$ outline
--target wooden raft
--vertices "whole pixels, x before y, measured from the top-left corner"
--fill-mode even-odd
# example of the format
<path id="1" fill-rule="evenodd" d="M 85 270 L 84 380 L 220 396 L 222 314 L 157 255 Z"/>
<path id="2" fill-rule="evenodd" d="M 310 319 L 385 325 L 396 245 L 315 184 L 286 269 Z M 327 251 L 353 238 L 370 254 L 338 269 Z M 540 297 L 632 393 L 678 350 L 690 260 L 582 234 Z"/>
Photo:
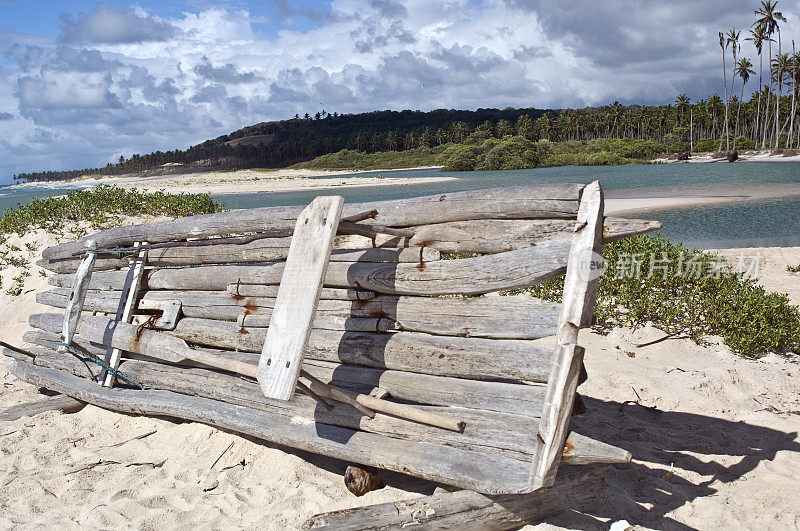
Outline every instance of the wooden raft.
<path id="1" fill-rule="evenodd" d="M 559 463 L 620 462 L 630 457 L 627 453 L 573 433 L 565 450 L 576 389 L 581 379 L 583 350 L 577 343 L 577 330 L 590 324 L 597 282 L 587 274 L 602 243 L 658 229 L 658 222 L 603 218 L 603 194 L 598 182 L 491 189 L 364 204 L 344 204 L 333 250 L 325 271 L 300 370 L 323 385 L 388 406 L 387 411 L 408 407 L 461 421 L 462 431 L 449 430 L 328 398 L 331 411 L 306 394 L 295 394 L 290 401 L 266 398 L 254 377 L 276 305 L 295 224 L 303 207 L 256 208 L 111 229 L 45 250 L 40 264 L 54 273 L 49 280 L 54 289 L 37 295 L 37 301 L 58 309 L 68 307 L 72 285 L 89 239 L 99 249 L 71 348 L 103 358 L 111 348 L 123 353 L 119 371 L 144 390 L 118 378 L 112 389 L 91 380 L 85 363 L 60 351 L 63 311 L 32 315 L 26 340 L 35 359 L 7 349 L 10 370 L 21 379 L 92 404 L 119 411 L 175 417 L 202 422 L 296 448 L 490 494 L 528 493 L 552 485 Z M 497 292 L 527 287 L 566 273 L 564 305 L 540 301 L 528 296 L 493 296 Z M 125 289 L 135 257 L 147 253 L 133 315 L 117 319 L 130 291 Z M 534 345 L 531 340 L 556 335 L 556 349 Z M 178 306 L 180 314 L 166 318 L 159 311 Z M 127 256 L 102 253 L 109 248 L 131 250 Z"/>

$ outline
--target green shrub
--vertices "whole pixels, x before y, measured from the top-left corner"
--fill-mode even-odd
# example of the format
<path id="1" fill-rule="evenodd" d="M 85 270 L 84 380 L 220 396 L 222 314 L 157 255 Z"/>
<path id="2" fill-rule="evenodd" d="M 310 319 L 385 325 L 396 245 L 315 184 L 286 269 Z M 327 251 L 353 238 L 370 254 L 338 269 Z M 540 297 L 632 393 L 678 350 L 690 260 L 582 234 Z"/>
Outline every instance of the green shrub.
<path id="1" fill-rule="evenodd" d="M 468 143 L 451 145 L 438 157 L 437 161 L 442 167 L 443 171 L 498 170 L 532 168 L 538 166 L 540 159 L 536 144 L 521 136 L 509 136 L 502 139 L 488 138 L 479 142 L 469 140 Z"/>
<path id="2" fill-rule="evenodd" d="M 52 231 L 59 231 L 67 221 L 88 221 L 94 226 L 98 226 L 109 221 L 111 215 L 143 215 L 179 217 L 223 211 L 224 207 L 212 200 L 208 194 L 167 194 L 162 191 L 154 192 L 142 192 L 135 190 L 126 190 L 113 186 L 102 185 L 92 189 L 71 191 L 66 196 L 58 197 L 36 198 L 30 203 L 5 210 L 0 218 L 0 234 L 16 233 L 21 235 L 32 229 L 42 228 Z"/>
<path id="3" fill-rule="evenodd" d="M 771 351 L 800 353 L 800 308 L 791 305 L 786 294 L 771 293 L 726 265 L 721 266 L 721 257 L 675 244 L 662 237 L 637 236 L 606 245 L 603 252 L 610 268 L 599 281 L 596 311 L 596 328 L 602 330 L 617 325 L 638 327 L 650 322 L 669 333 L 684 333 L 696 341 L 703 335 L 719 334 L 732 350 L 746 357 L 756 357 Z M 563 277 L 525 290 L 547 300 L 559 300 L 563 289 Z M 637 274 L 625 275 L 620 273 L 626 270 Z"/>
<path id="4" fill-rule="evenodd" d="M 369 153 L 347 149 L 334 153 L 323 155 L 307 162 L 296 165 L 295 167 L 324 170 L 374 170 L 431 166 L 436 165 L 437 156 L 445 150 L 445 145 L 433 148 L 423 147 L 402 151 L 392 151 Z"/>
<path id="5" fill-rule="evenodd" d="M 755 149 L 756 145 L 755 141 L 744 136 L 737 136 L 735 142 L 737 150 L 750 150 Z"/>
<path id="6" fill-rule="evenodd" d="M 482 154 L 479 146 L 467 144 L 459 144 L 448 147 L 437 159 L 437 164 L 441 165 L 443 171 L 471 171 L 475 169 Z"/>
<path id="7" fill-rule="evenodd" d="M 711 139 L 704 139 L 696 140 L 693 145 L 694 152 L 717 152 L 719 148 L 719 139 L 709 138 Z"/>
<path id="8" fill-rule="evenodd" d="M 495 142 L 490 149 L 486 150 L 483 159 L 476 167 L 477 170 L 502 170 L 532 168 L 538 166 L 540 159 L 535 144 L 521 136 L 508 136 L 497 142 Z M 487 143 L 484 143 L 483 148 L 485 149 Z"/>

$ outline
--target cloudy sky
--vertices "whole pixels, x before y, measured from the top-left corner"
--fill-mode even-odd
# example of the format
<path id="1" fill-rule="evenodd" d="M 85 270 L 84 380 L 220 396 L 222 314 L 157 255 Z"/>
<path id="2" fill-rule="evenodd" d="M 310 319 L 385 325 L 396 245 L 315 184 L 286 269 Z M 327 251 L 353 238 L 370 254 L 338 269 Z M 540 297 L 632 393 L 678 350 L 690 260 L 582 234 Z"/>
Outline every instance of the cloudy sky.
<path id="1" fill-rule="evenodd" d="M 717 31 L 750 26 L 757 0 L 569 0 L 455 0 L 438 3 L 427 0 L 183 0 L 170 1 L 0 0 L 0 183 L 9 181 L 15 172 L 93 167 L 136 153 L 182 148 L 250 124 L 324 110 L 345 113 L 384 109 L 413 109 L 501 107 L 556 108 L 606 104 L 612 102 L 657 104 L 671 102 L 682 91 L 697 99 L 722 90 Z M 782 36 L 787 47 L 796 33 L 800 40 L 800 0 L 781 0 L 778 7 L 788 19 Z M 741 51 L 758 65 L 754 49 L 746 42 Z"/>

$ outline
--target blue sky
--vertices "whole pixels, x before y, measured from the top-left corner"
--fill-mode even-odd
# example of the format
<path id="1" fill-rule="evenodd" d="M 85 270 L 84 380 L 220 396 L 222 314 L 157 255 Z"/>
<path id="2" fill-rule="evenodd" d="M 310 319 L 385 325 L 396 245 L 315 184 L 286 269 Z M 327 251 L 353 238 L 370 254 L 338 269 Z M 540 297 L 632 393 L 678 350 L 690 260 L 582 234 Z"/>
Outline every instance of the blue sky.
<path id="1" fill-rule="evenodd" d="M 754 0 L 634 0 L 557 2 L 541 0 L 339 0 L 324 1 L 258 0 L 106 1 L 0 0 L 0 184 L 17 172 L 102 166 L 125 155 L 186 147 L 249 124 L 323 110 L 346 113 L 385 109 L 414 109 L 499 107 L 579 107 L 614 102 L 654 104 L 670 102 L 683 91 L 695 100 L 722 90 L 717 32 L 735 26 L 747 29 L 753 19 Z M 787 50 L 799 26 L 800 0 L 781 0 L 778 7 L 788 18 L 781 37 Z M 747 42 L 741 51 L 758 65 L 756 54 Z"/>

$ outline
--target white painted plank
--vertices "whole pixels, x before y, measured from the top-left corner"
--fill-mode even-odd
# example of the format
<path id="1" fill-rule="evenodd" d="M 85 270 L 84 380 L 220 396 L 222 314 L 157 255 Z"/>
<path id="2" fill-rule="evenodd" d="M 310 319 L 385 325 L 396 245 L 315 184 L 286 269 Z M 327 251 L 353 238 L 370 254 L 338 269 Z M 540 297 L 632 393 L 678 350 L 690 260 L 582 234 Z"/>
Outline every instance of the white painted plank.
<path id="1" fill-rule="evenodd" d="M 147 250 L 143 250 L 138 252 L 136 257 L 130 259 L 128 275 L 126 282 L 121 294 L 125 301 L 123 308 L 117 315 L 117 321 L 125 323 L 130 323 L 137 300 L 142 277 L 143 267 L 147 257 Z M 121 349 L 109 347 L 106 356 L 105 362 L 115 370 L 118 369 L 122 355 Z M 103 387 L 113 387 L 117 376 L 114 373 L 104 370 L 101 378 Z M 144 243 L 136 242 L 134 246 L 139 247 Z"/>
<path id="2" fill-rule="evenodd" d="M 340 217 L 344 200 L 341 196 L 322 196 L 315 199 L 298 217 L 266 338 L 260 358 L 257 378 L 266 397 L 287 400 L 293 396 L 321 291 Z"/>
<path id="3" fill-rule="evenodd" d="M 57 350 L 62 353 L 68 353 L 71 342 L 78 325 L 86 296 L 89 288 L 94 263 L 97 255 L 93 252 L 97 247 L 95 240 L 87 240 L 86 245 L 87 253 L 77 270 L 69 299 L 66 306 L 62 329 L 61 340 L 62 343 Z"/>

